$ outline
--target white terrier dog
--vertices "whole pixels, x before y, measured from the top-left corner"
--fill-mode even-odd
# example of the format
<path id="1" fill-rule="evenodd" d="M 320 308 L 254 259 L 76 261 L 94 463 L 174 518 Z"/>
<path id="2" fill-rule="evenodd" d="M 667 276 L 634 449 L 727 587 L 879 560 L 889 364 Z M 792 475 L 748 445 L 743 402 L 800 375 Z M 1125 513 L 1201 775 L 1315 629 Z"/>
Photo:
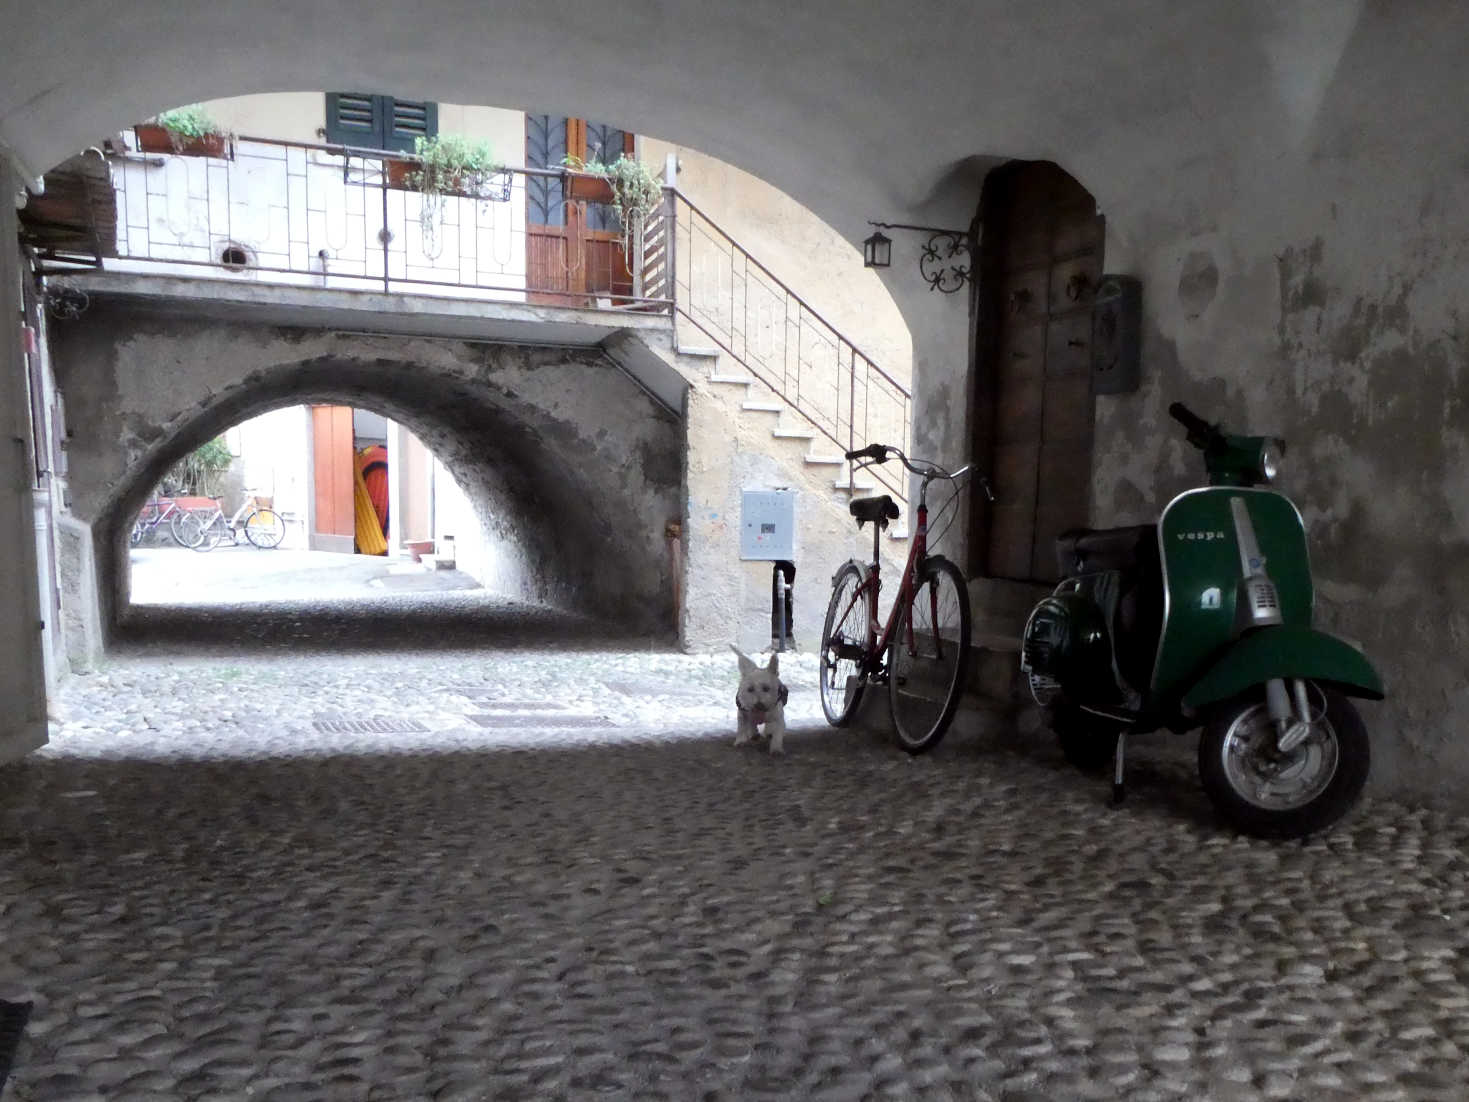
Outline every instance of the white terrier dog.
<path id="1" fill-rule="evenodd" d="M 783 739 L 785 732 L 784 708 L 789 694 L 788 689 L 780 680 L 778 674 L 778 656 L 772 654 L 768 666 L 762 667 L 731 645 L 738 658 L 741 678 L 736 697 L 738 724 L 734 745 L 739 746 L 751 741 L 757 737 L 759 726 L 764 725 L 764 734 L 770 739 L 770 754 L 783 754 Z"/>

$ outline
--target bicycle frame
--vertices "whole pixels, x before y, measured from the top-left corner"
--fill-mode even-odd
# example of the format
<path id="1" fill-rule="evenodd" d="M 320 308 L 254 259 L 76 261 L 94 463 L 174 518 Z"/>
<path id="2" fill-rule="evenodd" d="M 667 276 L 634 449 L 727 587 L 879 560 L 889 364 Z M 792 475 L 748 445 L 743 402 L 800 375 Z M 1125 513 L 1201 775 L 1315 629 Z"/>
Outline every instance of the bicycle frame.
<path id="1" fill-rule="evenodd" d="M 157 527 L 174 514 L 182 511 L 173 498 L 152 498 L 140 508 L 137 520 L 146 529 L 151 530 Z"/>
<path id="2" fill-rule="evenodd" d="M 853 595 L 852 602 L 842 613 L 842 620 L 858 600 L 867 600 L 866 637 L 861 653 L 859 671 L 861 676 L 870 676 L 879 672 L 883 656 L 887 653 L 900 612 L 912 601 L 927 558 L 928 510 L 926 499 L 929 478 L 925 477 L 922 483 L 916 515 L 916 526 L 897 595 L 884 625 L 879 626 L 878 604 L 881 592 L 881 566 L 880 541 L 883 528 L 880 522 L 874 521 L 874 538 L 873 555 L 868 576 Z M 907 617 L 907 642 L 911 652 L 915 647 L 912 617 Z M 942 654 L 943 638 L 937 637 L 934 645 Z M 937 622 L 937 607 L 931 609 L 931 622 Z M 937 594 L 931 591 L 931 596 L 936 606 Z M 955 477 L 968 471 L 967 465 Z"/>

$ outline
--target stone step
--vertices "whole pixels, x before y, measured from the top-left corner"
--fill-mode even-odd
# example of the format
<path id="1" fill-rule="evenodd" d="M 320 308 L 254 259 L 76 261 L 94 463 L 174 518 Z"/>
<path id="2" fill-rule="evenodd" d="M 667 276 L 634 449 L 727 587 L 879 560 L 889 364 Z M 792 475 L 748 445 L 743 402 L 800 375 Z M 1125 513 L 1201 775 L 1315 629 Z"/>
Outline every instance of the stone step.
<path id="1" fill-rule="evenodd" d="M 803 457 L 805 464 L 812 465 L 839 466 L 845 464 L 846 460 L 841 457 L 825 456 L 808 454 Z"/>
<path id="2" fill-rule="evenodd" d="M 684 345 L 680 344 L 677 349 L 678 354 L 700 358 L 717 359 L 724 353 L 718 347 Z"/>
<path id="3" fill-rule="evenodd" d="M 782 427 L 776 427 L 772 432 L 772 436 L 779 439 L 804 440 L 809 441 L 817 438 L 817 433 L 811 430 L 797 429 Z"/>
<path id="4" fill-rule="evenodd" d="M 708 377 L 708 382 L 729 385 L 749 386 L 755 382 L 754 377 L 735 375 L 731 375 L 713 374 Z"/>
<path id="5" fill-rule="evenodd" d="M 780 404 L 746 400 L 741 405 L 741 410 L 750 412 L 771 413 L 778 415 L 782 413 L 786 407 Z"/>

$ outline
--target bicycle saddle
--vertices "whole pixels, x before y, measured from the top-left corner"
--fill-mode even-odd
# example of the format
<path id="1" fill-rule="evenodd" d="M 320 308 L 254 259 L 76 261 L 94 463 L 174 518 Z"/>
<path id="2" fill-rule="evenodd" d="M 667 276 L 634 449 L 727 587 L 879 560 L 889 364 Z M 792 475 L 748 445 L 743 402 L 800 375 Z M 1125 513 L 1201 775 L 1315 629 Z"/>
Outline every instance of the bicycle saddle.
<path id="1" fill-rule="evenodd" d="M 860 498 L 849 502 L 849 512 L 857 521 L 859 529 L 866 521 L 875 521 L 885 528 L 889 520 L 899 518 L 900 509 L 888 494 L 877 497 Z"/>

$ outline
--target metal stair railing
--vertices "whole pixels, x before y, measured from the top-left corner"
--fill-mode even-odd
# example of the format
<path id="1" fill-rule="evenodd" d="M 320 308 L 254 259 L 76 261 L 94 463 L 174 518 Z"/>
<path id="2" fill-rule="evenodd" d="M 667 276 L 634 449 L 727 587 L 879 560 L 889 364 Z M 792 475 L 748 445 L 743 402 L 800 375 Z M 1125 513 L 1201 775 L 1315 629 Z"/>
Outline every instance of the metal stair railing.
<path id="1" fill-rule="evenodd" d="M 662 218 L 650 219 L 644 252 L 642 293 L 652 299 L 673 299 L 676 320 L 683 317 L 810 423 L 819 434 L 844 452 L 878 441 L 907 449 L 911 428 L 912 397 L 908 388 L 887 374 L 677 189 L 666 187 Z M 866 469 L 899 500 L 908 500 L 907 482 L 902 471 L 873 466 Z M 848 486 L 854 486 L 853 467 L 848 464 Z"/>

